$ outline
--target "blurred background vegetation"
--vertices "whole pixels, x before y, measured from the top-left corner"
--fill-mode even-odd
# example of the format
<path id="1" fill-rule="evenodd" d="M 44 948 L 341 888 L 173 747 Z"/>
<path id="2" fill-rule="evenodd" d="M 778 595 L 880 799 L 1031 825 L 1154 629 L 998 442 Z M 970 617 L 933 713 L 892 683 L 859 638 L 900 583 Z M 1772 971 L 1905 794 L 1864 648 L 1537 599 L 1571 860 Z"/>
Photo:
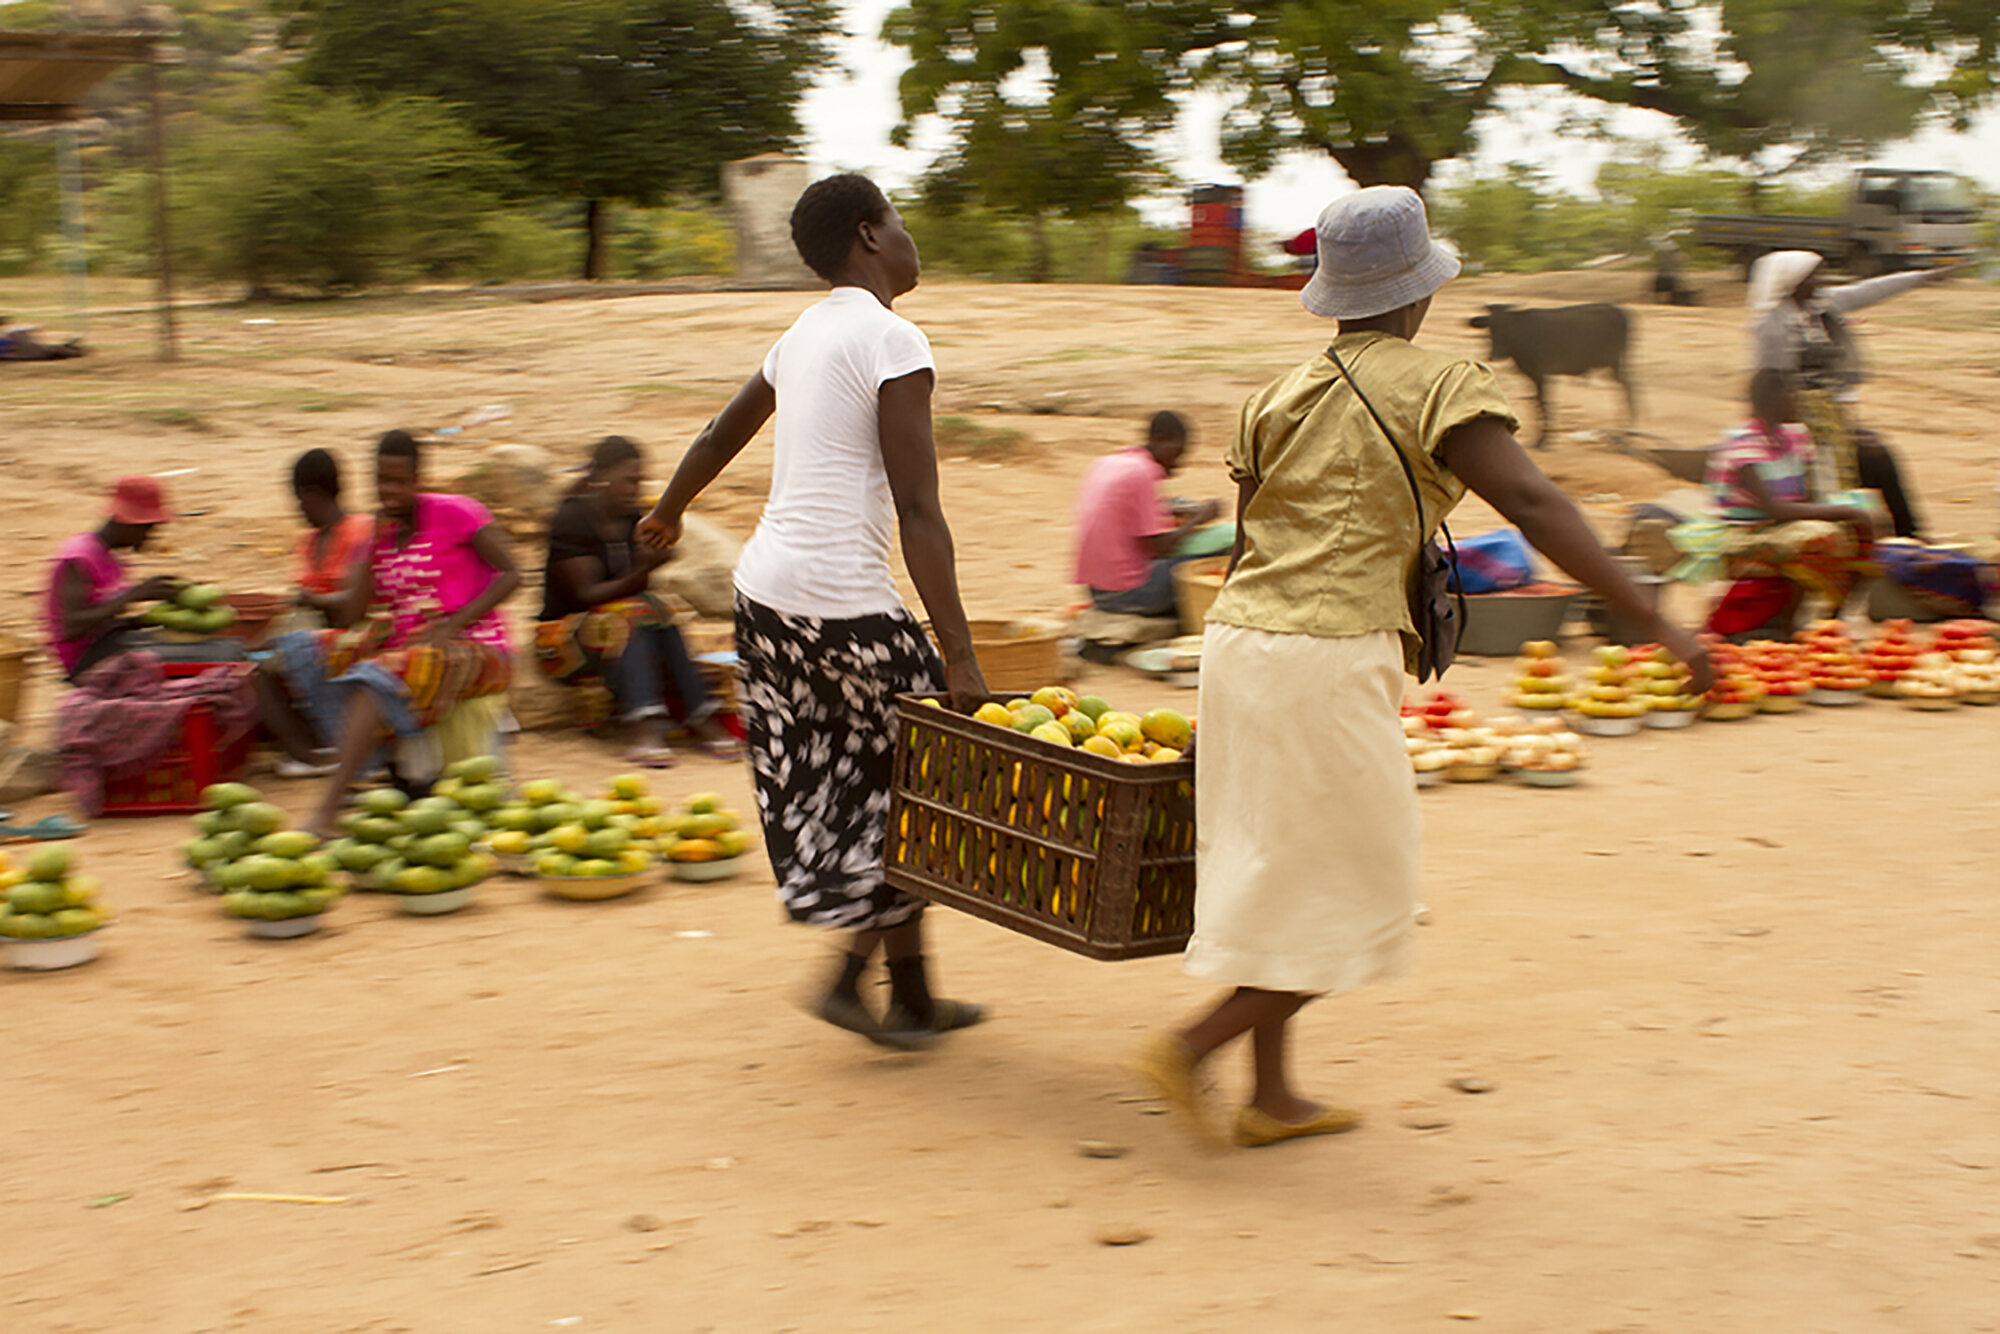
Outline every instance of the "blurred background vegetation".
<path id="1" fill-rule="evenodd" d="M 735 236 L 717 200 L 721 163 L 799 146 L 798 100 L 833 60 L 841 7 L 829 0 L 176 0 L 16 0 L 0 4 L 0 28 L 71 28 L 172 12 L 177 63 L 165 70 L 175 259 L 185 275 L 255 295 L 318 295 L 411 284 L 729 276 Z M 1649 147 L 1617 152 L 1587 196 L 1562 191 L 1535 165 L 1469 171 L 1470 113 L 1430 124 L 1410 111 L 1468 72 L 1415 63 L 1382 85 L 1358 84 L 1333 107 L 1386 116 L 1423 142 L 1344 144 L 1359 128 L 1291 103 L 1256 52 L 1273 43 L 1334 80 L 1369 40 L 1420 49 L 1351 4 L 1299 3 L 1244 30 L 1228 5 L 1128 7 L 1090 0 L 906 0 L 884 32 L 913 59 L 902 89 L 905 137 L 920 116 L 943 118 L 951 146 L 898 202 L 913 221 L 932 273 L 1009 281 L 1121 282 L 1140 246 L 1182 244 L 1181 226 L 1148 226 L 1133 201 L 1171 196 L 1177 182 L 1148 147 L 1177 114 L 1183 75 L 1240 97 L 1222 138 L 1228 159 L 1255 175 L 1281 150 L 1324 149 L 1364 182 L 1404 178 L 1425 187 L 1437 225 L 1478 268 L 1542 271 L 1677 245 L 1691 268 L 1725 262 L 1688 244 L 1695 215 L 1751 208 L 1749 167 L 1668 168 Z M 1850 28 L 1917 50 L 1955 51 L 1956 72 L 1921 99 L 1892 70 L 1868 75 L 1887 92 L 1863 108 L 1817 96 L 1827 68 L 1786 45 L 1729 38 L 1762 82 L 1722 85 L 1667 40 L 1643 59 L 1687 105 L 1665 107 L 1718 161 L 1789 152 L 1756 197 L 1765 212 L 1838 213 L 1842 189 L 1786 186 L 1787 170 L 1849 159 L 1928 114 L 1960 114 L 1990 98 L 1998 56 L 1949 42 L 1995 23 L 1987 10 L 1905 31 L 1893 0 L 1853 0 Z M 139 73 L 127 70 L 103 86 L 79 130 L 91 270 L 115 275 L 151 271 L 146 125 Z M 15 127 L 0 135 L 0 277 L 62 268 L 56 128 Z M 1479 86 L 1577 81 L 1541 55 L 1510 49 Z M 1813 0 L 1736 0 L 1744 34 L 1812 12 Z M 1552 51 L 1588 26 L 1599 0 L 1532 1 L 1565 20 L 1540 34 Z M 1577 90 L 1613 106 L 1666 95 L 1615 82 Z M 1271 237 L 1247 238 L 1251 264 L 1282 267 Z M 1039 50 L 1043 101 L 1015 96 Z M 1825 103 L 1840 113 L 1814 118 L 1796 110 Z M 1986 243 L 2000 241 L 1989 198 Z"/>

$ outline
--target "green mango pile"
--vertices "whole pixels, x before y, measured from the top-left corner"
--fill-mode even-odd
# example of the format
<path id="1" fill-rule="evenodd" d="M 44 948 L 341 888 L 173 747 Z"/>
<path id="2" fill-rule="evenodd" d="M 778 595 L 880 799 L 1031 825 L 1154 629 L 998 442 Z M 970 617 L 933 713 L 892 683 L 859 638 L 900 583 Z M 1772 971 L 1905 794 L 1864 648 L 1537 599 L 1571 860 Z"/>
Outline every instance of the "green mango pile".
<path id="1" fill-rule="evenodd" d="M 480 756 L 451 765 L 430 796 L 412 802 L 397 789 L 375 789 L 359 794 L 355 809 L 344 814 L 340 823 L 345 836 L 327 847 L 329 853 L 360 889 L 405 895 L 430 895 L 470 888 L 491 876 L 498 867 L 492 858 L 474 849 L 488 837 L 485 815 L 497 809 L 508 799 L 504 786 L 498 782 L 499 762 L 492 756 Z"/>
<path id="2" fill-rule="evenodd" d="M 4 886 L 4 897 L 0 897 L 0 937 L 21 940 L 50 940 L 77 936 L 99 928 L 104 920 L 99 902 L 100 886 L 93 877 L 73 873 L 73 859 L 68 849 L 48 848 L 36 852 L 23 867 L 0 870 L 0 886 Z"/>
<path id="3" fill-rule="evenodd" d="M 332 879 L 340 866 L 312 833 L 287 828 L 288 818 L 283 810 L 262 801 L 257 790 L 240 782 L 212 785 L 202 792 L 203 811 L 194 818 L 197 835 L 184 849 L 188 863 L 198 869 L 209 887 L 223 894 L 225 910 L 240 919 L 276 921 L 319 914 L 336 902 L 344 890 Z"/>
<path id="4" fill-rule="evenodd" d="M 142 623 L 164 629 L 198 635 L 217 635 L 230 628 L 237 619 L 236 610 L 224 601 L 228 593 L 219 585 L 204 583 L 181 584 L 172 601 L 157 603 L 141 617 Z"/>

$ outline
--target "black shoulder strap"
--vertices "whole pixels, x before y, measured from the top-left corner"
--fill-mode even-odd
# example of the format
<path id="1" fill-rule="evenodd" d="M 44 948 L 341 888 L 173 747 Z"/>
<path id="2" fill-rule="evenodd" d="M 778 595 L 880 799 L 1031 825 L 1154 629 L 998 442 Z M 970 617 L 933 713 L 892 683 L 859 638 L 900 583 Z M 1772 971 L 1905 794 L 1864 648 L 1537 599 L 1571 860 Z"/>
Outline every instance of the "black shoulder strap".
<path id="1" fill-rule="evenodd" d="M 1426 524 L 1421 492 L 1410 461 L 1385 422 L 1355 380 L 1332 344 L 1328 344 L 1327 355 L 1377 425 L 1404 472 L 1412 493 L 1416 510 L 1420 543 L 1426 539 Z M 1455 546 L 1447 525 L 1441 520 L 1439 530 L 1445 541 L 1451 569 L 1450 588 L 1460 601 L 1459 612 L 1462 623 L 1465 612 L 1462 590 L 1457 575 Z"/>

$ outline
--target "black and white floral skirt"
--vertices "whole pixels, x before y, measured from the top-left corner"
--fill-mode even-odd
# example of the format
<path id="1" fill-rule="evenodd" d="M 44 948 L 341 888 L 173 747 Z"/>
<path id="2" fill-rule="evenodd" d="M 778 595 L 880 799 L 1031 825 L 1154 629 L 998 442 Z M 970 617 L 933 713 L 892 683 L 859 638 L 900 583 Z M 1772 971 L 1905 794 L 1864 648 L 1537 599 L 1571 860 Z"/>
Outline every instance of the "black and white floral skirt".
<path id="1" fill-rule="evenodd" d="M 907 612 L 828 620 L 780 613 L 737 594 L 735 616 L 741 708 L 755 780 L 763 839 L 777 880 L 779 898 L 794 921 L 847 930 L 879 930 L 901 925 L 921 913 L 924 903 L 885 884 L 883 859 L 893 770 L 895 696 L 943 689 L 943 667 L 925 632 Z"/>

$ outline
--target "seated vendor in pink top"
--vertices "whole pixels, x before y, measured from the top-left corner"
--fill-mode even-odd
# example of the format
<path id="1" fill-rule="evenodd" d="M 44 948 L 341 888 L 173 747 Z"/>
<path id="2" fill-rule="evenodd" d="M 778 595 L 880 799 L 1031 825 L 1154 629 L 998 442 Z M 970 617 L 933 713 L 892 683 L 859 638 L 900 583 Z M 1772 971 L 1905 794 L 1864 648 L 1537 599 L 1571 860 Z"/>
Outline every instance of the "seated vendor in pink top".
<path id="1" fill-rule="evenodd" d="M 140 552 L 156 526 L 169 521 L 163 488 L 156 478 L 130 475 L 115 482 L 108 519 L 98 528 L 67 540 L 58 550 L 51 565 L 45 617 L 50 647 L 70 680 L 125 649 L 141 627 L 126 611 L 134 604 L 171 598 L 180 580 L 160 574 L 135 585 L 127 583 L 118 551 Z"/>
<path id="2" fill-rule="evenodd" d="M 1096 461 L 1081 481 L 1077 505 L 1078 553 L 1075 580 L 1088 588 L 1094 605 L 1100 610 L 1127 615 L 1164 616 L 1175 614 L 1173 567 L 1181 561 L 1174 553 L 1191 532 L 1216 520 L 1221 510 L 1213 500 L 1194 507 L 1178 518 L 1158 492 L 1158 483 L 1175 473 L 1187 447 L 1187 426 L 1178 414 L 1163 410 L 1152 417 L 1145 442 Z"/>

